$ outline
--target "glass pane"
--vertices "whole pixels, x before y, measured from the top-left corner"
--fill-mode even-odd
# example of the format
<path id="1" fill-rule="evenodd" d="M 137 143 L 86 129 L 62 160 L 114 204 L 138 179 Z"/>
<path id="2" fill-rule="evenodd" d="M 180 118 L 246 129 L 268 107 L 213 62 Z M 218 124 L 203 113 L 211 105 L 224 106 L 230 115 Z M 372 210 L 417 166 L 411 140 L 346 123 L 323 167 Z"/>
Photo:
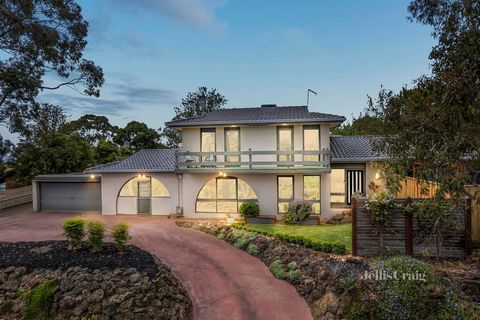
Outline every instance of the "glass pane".
<path id="1" fill-rule="evenodd" d="M 320 176 L 304 176 L 304 199 L 307 200 L 320 200 Z"/>
<path id="2" fill-rule="evenodd" d="M 198 196 L 198 199 L 216 199 L 216 179 L 211 179 L 213 180 L 208 181 L 201 190 Z"/>
<path id="3" fill-rule="evenodd" d="M 147 182 L 143 181 L 138 183 L 138 197 L 141 198 L 149 198 L 151 197 L 150 182 L 150 181 Z"/>
<path id="4" fill-rule="evenodd" d="M 215 150 L 215 132 L 212 132 L 208 131 L 206 132 L 202 132 L 201 135 L 201 152 L 214 152 Z M 210 156 L 206 156 L 202 157 L 202 161 L 207 162 L 211 162 L 215 161 L 215 159 L 214 155 Z"/>
<path id="5" fill-rule="evenodd" d="M 320 148 L 319 129 L 317 128 L 307 128 L 309 129 L 304 129 L 304 150 L 309 151 L 318 151 Z M 304 161 L 318 161 L 319 157 L 318 155 L 304 155 Z"/>
<path id="6" fill-rule="evenodd" d="M 293 199 L 293 177 L 278 177 L 278 198 L 281 199 Z"/>
<path id="7" fill-rule="evenodd" d="M 235 152 L 240 151 L 240 137 L 239 132 L 241 132 L 237 129 L 225 129 L 225 151 L 228 152 Z M 240 161 L 240 157 L 238 156 L 227 156 L 226 159 L 227 162 L 236 162 Z"/>
<path id="8" fill-rule="evenodd" d="M 284 213 L 288 211 L 288 204 L 290 203 L 286 202 L 279 202 L 278 205 L 278 212 L 280 213 Z"/>
<path id="9" fill-rule="evenodd" d="M 236 213 L 237 211 L 237 201 L 220 201 L 220 199 L 217 203 L 217 212 L 220 213 Z"/>
<path id="10" fill-rule="evenodd" d="M 293 150 L 292 141 L 293 129 L 291 128 L 279 128 L 278 131 L 278 150 L 281 151 L 288 151 Z M 281 161 L 291 161 L 292 158 L 291 155 L 279 155 L 278 160 Z"/>
<path id="11" fill-rule="evenodd" d="M 330 176 L 331 182 L 331 200 L 329 200 L 333 203 L 344 203 L 345 201 L 345 170 L 343 169 L 332 169 L 331 172 Z"/>
<path id="12" fill-rule="evenodd" d="M 168 191 L 166 187 L 158 180 L 154 178 L 153 177 L 151 181 L 152 185 L 152 197 L 168 197 L 170 196 Z"/>
<path id="13" fill-rule="evenodd" d="M 209 201 L 205 202 L 201 201 L 197 201 L 196 206 L 196 211 L 199 212 L 208 212 L 215 213 L 216 211 L 216 202 L 214 201 Z"/>
<path id="14" fill-rule="evenodd" d="M 236 179 L 232 179 L 226 178 L 228 179 L 217 179 L 217 198 L 220 199 L 237 199 L 237 193 Z"/>
<path id="15" fill-rule="evenodd" d="M 238 198 L 241 199 L 257 199 L 256 193 L 254 191 L 249 185 L 242 180 L 238 179 Z"/>
<path id="16" fill-rule="evenodd" d="M 317 202 L 312 204 L 313 209 L 313 213 L 318 214 L 320 213 L 320 203 Z"/>
<path id="17" fill-rule="evenodd" d="M 137 197 L 137 186 L 138 182 L 137 178 L 132 178 L 134 179 L 129 180 L 122 188 L 119 196 L 130 197 Z"/>

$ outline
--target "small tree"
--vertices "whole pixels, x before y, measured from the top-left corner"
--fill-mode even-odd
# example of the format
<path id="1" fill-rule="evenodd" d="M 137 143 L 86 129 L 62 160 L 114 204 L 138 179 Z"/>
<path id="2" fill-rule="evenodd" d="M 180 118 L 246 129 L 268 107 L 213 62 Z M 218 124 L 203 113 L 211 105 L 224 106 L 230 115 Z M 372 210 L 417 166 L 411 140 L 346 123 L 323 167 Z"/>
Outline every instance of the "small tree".
<path id="1" fill-rule="evenodd" d="M 93 251 L 99 251 L 101 250 L 103 246 L 103 242 L 105 231 L 105 225 L 103 222 L 99 221 L 92 221 L 88 223 L 88 241 Z"/>
<path id="2" fill-rule="evenodd" d="M 126 247 L 128 242 L 131 238 L 128 231 L 128 225 L 123 223 L 122 223 L 115 225 L 112 231 L 112 237 L 114 241 L 114 243 L 116 247 L 119 251 L 124 251 Z"/>
<path id="3" fill-rule="evenodd" d="M 84 238 L 85 234 L 84 228 L 85 222 L 82 217 L 74 217 L 69 219 L 65 220 L 63 227 L 64 231 L 64 235 L 68 238 L 67 239 L 70 243 L 70 247 L 73 249 L 77 249 L 81 247 L 81 244 Z"/>

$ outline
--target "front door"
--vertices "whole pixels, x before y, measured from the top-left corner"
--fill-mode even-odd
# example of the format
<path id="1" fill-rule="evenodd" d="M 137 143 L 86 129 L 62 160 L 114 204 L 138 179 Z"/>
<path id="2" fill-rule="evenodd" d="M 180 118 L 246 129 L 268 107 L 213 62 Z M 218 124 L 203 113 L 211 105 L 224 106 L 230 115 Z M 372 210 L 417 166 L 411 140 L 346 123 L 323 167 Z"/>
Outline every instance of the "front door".
<path id="1" fill-rule="evenodd" d="M 138 214 L 151 214 L 151 185 L 150 181 L 139 181 L 138 184 L 138 197 L 137 199 L 138 203 L 137 208 Z"/>
<path id="2" fill-rule="evenodd" d="M 347 175 L 346 194 L 346 199 L 347 205 L 351 205 L 352 199 L 352 195 L 356 192 L 364 193 L 363 172 L 363 170 L 346 170 Z"/>

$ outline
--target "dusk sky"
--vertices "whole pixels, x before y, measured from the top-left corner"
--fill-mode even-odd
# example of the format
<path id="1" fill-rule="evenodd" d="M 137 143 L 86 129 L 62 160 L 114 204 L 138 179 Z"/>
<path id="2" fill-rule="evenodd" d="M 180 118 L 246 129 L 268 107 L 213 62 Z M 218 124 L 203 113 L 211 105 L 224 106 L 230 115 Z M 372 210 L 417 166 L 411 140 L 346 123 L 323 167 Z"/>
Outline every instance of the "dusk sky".
<path id="1" fill-rule="evenodd" d="M 301 105 L 306 103 L 307 87 L 319 92 L 310 99 L 310 110 L 347 116 L 356 115 L 366 106 L 367 95 L 375 95 L 382 85 L 387 88 L 397 90 L 417 77 L 430 73 L 428 55 L 434 42 L 427 27 L 408 21 L 407 1 L 368 1 L 188 0 L 82 0 L 83 16 L 90 24 L 88 44 L 84 57 L 93 60 L 104 69 L 105 82 L 99 99 L 86 97 L 68 89 L 44 94 L 41 99 L 64 107 L 73 120 L 86 112 L 108 116 L 113 124 L 121 126 L 132 120 L 142 121 L 157 129 L 174 116 L 173 109 L 187 92 L 194 91 L 200 86 L 215 88 L 228 99 L 228 107 L 249 107 L 269 103 L 280 105 Z"/>

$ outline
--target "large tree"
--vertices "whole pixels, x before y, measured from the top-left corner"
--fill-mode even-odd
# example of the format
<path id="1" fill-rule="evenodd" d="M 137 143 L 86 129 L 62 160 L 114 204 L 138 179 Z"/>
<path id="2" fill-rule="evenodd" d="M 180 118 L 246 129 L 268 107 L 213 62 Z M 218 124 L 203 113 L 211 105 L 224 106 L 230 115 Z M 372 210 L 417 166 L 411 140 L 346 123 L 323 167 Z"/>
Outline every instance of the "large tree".
<path id="1" fill-rule="evenodd" d="M 159 148 L 163 147 L 160 142 L 160 134 L 155 130 L 149 127 L 144 123 L 139 122 L 135 121 L 132 121 L 127 124 L 125 128 L 120 128 L 113 139 L 113 143 L 114 142 L 121 146 L 129 148 L 132 152 L 136 152 L 142 149 L 152 149 Z"/>
<path id="2" fill-rule="evenodd" d="M 99 96 L 99 88 L 104 82 L 102 69 L 91 61 L 83 58 L 83 52 L 87 43 L 86 39 L 88 24 L 82 17 L 80 6 L 73 0 L 30 0 L 25 1 L 17 0 L 1 0 L 0 5 L 0 49 L 2 53 L 0 57 L 0 120 L 9 126 L 12 131 L 16 131 L 15 125 L 30 116 L 29 109 L 35 105 L 37 96 L 44 91 L 50 91 L 65 87 L 70 87 L 76 91 L 83 91 L 84 95 Z M 16 117 L 15 121 L 10 121 L 12 116 Z"/>
<path id="3" fill-rule="evenodd" d="M 110 140 L 118 129 L 118 127 L 111 125 L 107 117 L 103 116 L 99 116 L 92 114 L 87 114 L 82 116 L 78 119 L 68 123 L 62 128 L 62 132 L 69 134 L 76 134 L 89 142 L 94 145 L 98 145 L 99 141 L 106 140 Z"/>
<path id="4" fill-rule="evenodd" d="M 107 140 L 100 140 L 94 148 L 94 159 L 96 164 L 102 164 L 114 162 L 123 159 L 128 156 L 132 153 L 129 149 L 125 147 L 121 147 L 115 143 L 111 141 Z"/>
<path id="5" fill-rule="evenodd" d="M 26 117 L 19 119 L 13 117 L 9 118 L 14 121 L 15 132 L 19 134 L 22 141 L 28 141 L 39 140 L 45 134 L 58 132 L 65 124 L 67 116 L 62 108 L 58 106 L 49 104 L 42 104 L 34 103 L 26 113 Z"/>
<path id="6" fill-rule="evenodd" d="M 381 123 L 381 119 L 380 119 L 369 114 L 360 113 L 359 117 L 353 117 L 351 122 L 343 124 L 338 127 L 333 129 L 331 132 L 332 135 L 342 135 L 346 136 L 359 135 L 372 135 L 376 134 L 377 128 Z"/>
<path id="7" fill-rule="evenodd" d="M 78 136 L 69 136 L 58 133 L 49 133 L 43 135 L 38 141 L 20 142 L 13 152 L 15 161 L 14 166 L 20 184 L 30 184 L 33 177 L 40 174 L 46 174 L 69 173 L 81 172 L 86 168 L 94 164 L 93 153 L 92 147 Z"/>
<path id="8" fill-rule="evenodd" d="M 199 87 L 196 92 L 189 92 L 185 98 L 182 98 L 181 106 L 173 108 L 176 114 L 172 121 L 202 116 L 209 112 L 222 108 L 226 104 L 228 100 L 214 89 L 209 89 L 206 87 Z M 176 148 L 181 141 L 181 136 L 179 131 L 171 128 L 163 128 L 162 137 L 165 141 L 165 145 L 169 148 Z"/>
<path id="9" fill-rule="evenodd" d="M 383 120 L 377 132 L 384 137 L 377 146 L 390 157 L 387 169 L 403 176 L 415 166 L 416 177 L 422 179 L 440 182 L 439 196 L 447 193 L 458 198 L 464 191 L 463 185 L 471 182 L 471 173 L 480 171 L 480 5 L 479 1 L 456 0 L 414 0 L 408 8 L 413 20 L 433 27 L 433 36 L 438 42 L 433 48 L 429 57 L 432 63 L 432 75 L 417 79 L 413 88 L 409 89 L 405 88 L 398 93 L 381 89 L 377 99 L 372 99 L 369 105 L 371 114 Z M 396 181 L 390 181 L 393 187 Z"/>

